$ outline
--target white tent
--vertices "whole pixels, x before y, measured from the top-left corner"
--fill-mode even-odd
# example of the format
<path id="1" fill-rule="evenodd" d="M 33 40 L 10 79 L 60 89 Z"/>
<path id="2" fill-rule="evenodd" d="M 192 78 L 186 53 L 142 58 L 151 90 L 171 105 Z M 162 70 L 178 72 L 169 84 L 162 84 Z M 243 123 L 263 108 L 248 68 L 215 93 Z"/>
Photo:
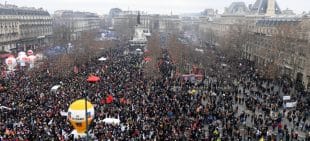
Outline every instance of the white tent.
<path id="1" fill-rule="evenodd" d="M 108 58 L 102 57 L 97 60 L 102 61 L 106 61 L 107 59 Z"/>
<path id="2" fill-rule="evenodd" d="M 54 85 L 51 89 L 51 92 L 57 92 L 57 90 L 62 86 L 58 85 Z"/>
<path id="3" fill-rule="evenodd" d="M 112 124 L 119 125 L 120 123 L 120 119 L 114 118 L 106 118 L 100 121 L 101 122 L 102 122 L 106 124 Z"/>

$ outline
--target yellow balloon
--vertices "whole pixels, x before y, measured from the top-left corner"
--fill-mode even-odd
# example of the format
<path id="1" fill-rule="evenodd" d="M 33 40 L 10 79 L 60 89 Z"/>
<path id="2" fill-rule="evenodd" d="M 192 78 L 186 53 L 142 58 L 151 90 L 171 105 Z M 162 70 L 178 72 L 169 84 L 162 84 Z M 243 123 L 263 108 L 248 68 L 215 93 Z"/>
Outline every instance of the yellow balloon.
<path id="1" fill-rule="evenodd" d="M 79 135 L 84 135 L 86 130 L 86 118 L 88 121 L 88 126 L 94 118 L 94 116 L 95 114 L 93 105 L 88 101 L 87 102 L 87 119 L 85 116 L 85 99 L 80 99 L 75 101 L 69 106 L 68 113 L 68 118 L 73 127 L 74 127 Z"/>

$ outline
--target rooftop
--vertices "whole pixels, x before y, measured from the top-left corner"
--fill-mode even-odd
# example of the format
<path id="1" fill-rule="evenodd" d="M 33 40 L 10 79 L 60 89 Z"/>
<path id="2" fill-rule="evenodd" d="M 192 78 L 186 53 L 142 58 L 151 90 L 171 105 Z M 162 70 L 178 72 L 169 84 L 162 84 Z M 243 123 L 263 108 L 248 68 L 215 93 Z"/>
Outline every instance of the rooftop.
<path id="1" fill-rule="evenodd" d="M 51 15 L 48 12 L 41 8 L 27 7 L 19 7 L 15 5 L 12 5 L 8 4 L 4 5 L 0 4 L 0 15 Z"/>
<path id="2" fill-rule="evenodd" d="M 276 26 L 286 24 L 290 25 L 294 25 L 298 24 L 301 20 L 300 18 L 267 18 L 263 19 L 257 20 L 256 25 L 259 26 Z"/>

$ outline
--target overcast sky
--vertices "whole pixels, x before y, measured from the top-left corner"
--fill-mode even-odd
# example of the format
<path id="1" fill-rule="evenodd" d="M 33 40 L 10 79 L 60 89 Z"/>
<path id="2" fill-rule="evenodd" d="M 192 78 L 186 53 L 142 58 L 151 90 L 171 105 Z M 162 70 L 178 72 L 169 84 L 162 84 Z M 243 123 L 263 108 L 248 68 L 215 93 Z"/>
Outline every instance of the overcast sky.
<path id="1" fill-rule="evenodd" d="M 16 5 L 21 6 L 34 7 L 38 8 L 43 7 L 41 8 L 48 10 L 51 14 L 56 10 L 67 10 L 84 11 L 95 12 L 99 14 L 107 14 L 111 8 L 119 7 L 123 10 L 140 10 L 145 11 L 149 13 L 170 14 L 172 10 L 173 14 L 187 13 L 200 12 L 207 8 L 213 8 L 219 10 L 221 13 L 224 9 L 224 7 L 228 7 L 231 2 L 244 1 L 247 5 L 255 2 L 257 0 L 1 0 L 0 1 L 3 5 L 7 1 L 7 3 Z M 282 10 L 288 8 L 293 10 L 297 13 L 301 13 L 303 11 L 310 11 L 310 7 L 309 0 L 277 0 Z"/>

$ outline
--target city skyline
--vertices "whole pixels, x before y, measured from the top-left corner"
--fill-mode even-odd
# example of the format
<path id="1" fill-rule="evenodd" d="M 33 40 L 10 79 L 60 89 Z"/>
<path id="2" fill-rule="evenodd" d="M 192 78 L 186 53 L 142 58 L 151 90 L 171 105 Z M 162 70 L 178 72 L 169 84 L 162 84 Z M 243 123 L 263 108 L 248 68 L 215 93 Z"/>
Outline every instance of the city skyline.
<path id="1" fill-rule="evenodd" d="M 168 14 L 197 13 L 202 11 L 207 8 L 212 8 L 218 10 L 221 14 L 224 10 L 224 8 L 229 6 L 233 2 L 244 1 L 247 5 L 252 4 L 257 0 L 219 0 L 215 2 L 211 0 L 194 0 L 190 2 L 187 0 L 171 0 L 167 1 L 163 0 L 133 0 L 135 1 L 127 0 L 86 0 L 65 0 L 59 1 L 37 0 L 11 0 L 6 2 L 9 4 L 13 4 L 21 7 L 25 6 L 30 7 L 42 8 L 52 13 L 57 10 L 64 10 L 85 11 L 94 12 L 100 14 L 107 14 L 111 8 L 119 8 L 123 10 L 138 10 L 145 11 L 149 13 L 164 14 Z M 299 14 L 304 11 L 308 12 L 310 11 L 310 7 L 304 4 L 308 1 L 304 0 L 294 0 L 296 1 L 288 0 L 276 0 L 280 6 L 281 10 L 287 9 L 287 8 L 292 10 L 296 13 Z M 5 4 L 5 0 L 0 0 L 1 4 Z"/>

